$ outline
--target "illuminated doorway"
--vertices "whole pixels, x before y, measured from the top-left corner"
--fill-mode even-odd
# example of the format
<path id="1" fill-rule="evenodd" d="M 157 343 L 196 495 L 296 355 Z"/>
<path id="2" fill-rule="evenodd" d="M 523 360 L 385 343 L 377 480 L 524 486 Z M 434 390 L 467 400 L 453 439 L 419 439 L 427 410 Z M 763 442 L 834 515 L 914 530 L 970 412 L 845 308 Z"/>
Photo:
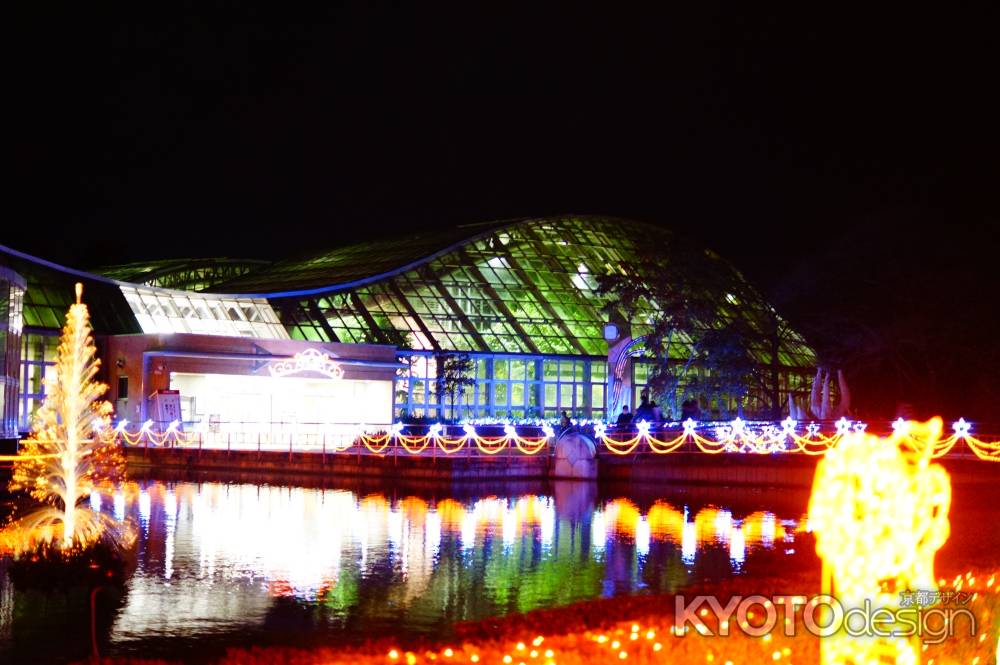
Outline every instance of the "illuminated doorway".
<path id="1" fill-rule="evenodd" d="M 270 439 L 291 435 L 354 431 L 354 426 L 361 422 L 370 425 L 391 423 L 392 409 L 392 381 L 215 374 L 171 372 L 170 388 L 180 392 L 183 418 L 188 427 L 216 432 L 263 433 Z"/>

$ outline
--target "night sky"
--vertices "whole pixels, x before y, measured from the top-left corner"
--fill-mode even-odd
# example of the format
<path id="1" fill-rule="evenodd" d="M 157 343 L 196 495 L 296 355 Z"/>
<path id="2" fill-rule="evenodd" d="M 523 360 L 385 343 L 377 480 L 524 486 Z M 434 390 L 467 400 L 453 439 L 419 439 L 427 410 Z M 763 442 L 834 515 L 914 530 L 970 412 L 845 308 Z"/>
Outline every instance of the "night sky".
<path id="1" fill-rule="evenodd" d="M 691 233 L 733 262 L 834 361 L 854 372 L 859 399 L 882 411 L 908 401 L 920 415 L 936 410 L 1000 421 L 1000 280 L 994 257 L 1000 246 L 1000 106 L 998 100 L 997 12 L 891 10 L 758 6 L 721 8 L 709 3 L 672 13 L 530 10 L 508 13 L 508 5 L 421 6 L 421 10 L 374 11 L 363 4 L 267 13 L 230 8 L 207 10 L 199 3 L 183 15 L 87 4 L 76 14 L 42 5 L 9 20 L 5 85 L 9 203 L 0 243 L 77 267 L 177 256 L 280 257 L 384 234 L 496 219 L 573 212 L 627 216 Z"/>

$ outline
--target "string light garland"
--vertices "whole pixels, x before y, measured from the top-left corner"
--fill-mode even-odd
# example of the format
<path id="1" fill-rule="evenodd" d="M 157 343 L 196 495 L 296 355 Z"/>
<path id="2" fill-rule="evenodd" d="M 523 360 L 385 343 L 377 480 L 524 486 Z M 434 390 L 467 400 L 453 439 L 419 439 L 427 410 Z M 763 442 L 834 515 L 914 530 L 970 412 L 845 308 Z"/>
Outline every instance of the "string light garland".
<path id="1" fill-rule="evenodd" d="M 734 452 L 758 454 L 797 453 L 814 456 L 823 455 L 847 436 L 866 433 L 868 425 L 860 421 L 852 421 L 842 418 L 833 424 L 837 431 L 829 435 L 822 434 L 819 423 L 808 423 L 803 436 L 796 432 L 800 424 L 788 417 L 777 426 L 772 423 L 751 424 L 738 418 L 724 425 L 713 425 L 714 437 L 707 437 L 699 432 L 699 424 L 691 419 L 678 423 L 669 423 L 663 430 L 681 425 L 682 432 L 672 438 L 662 438 L 652 432 L 649 422 L 641 421 L 635 424 L 636 431 L 627 438 L 617 438 L 608 435 L 606 426 L 594 425 L 595 438 L 610 452 L 617 455 L 627 455 L 636 451 L 643 442 L 653 454 L 667 454 L 675 452 L 689 441 L 702 453 L 711 454 Z M 976 457 L 985 461 L 1000 462 L 1000 442 L 987 442 L 972 436 L 969 422 L 962 419 L 952 424 L 952 434 L 947 437 L 915 438 L 908 424 L 897 420 L 893 425 L 893 436 L 915 451 L 930 446 L 930 458 L 939 458 L 951 452 L 959 441 L 963 441 Z"/>
<path id="2" fill-rule="evenodd" d="M 657 427 L 641 420 L 624 436 L 600 421 L 576 421 L 576 427 L 592 427 L 594 439 L 610 453 L 621 456 L 647 451 L 659 455 L 679 452 L 687 444 L 702 453 L 713 455 L 724 453 L 762 454 L 791 453 L 820 457 L 846 437 L 867 431 L 867 423 L 842 418 L 833 424 L 834 432 L 825 435 L 820 424 L 813 422 L 803 425 L 789 417 L 779 422 L 749 422 L 738 418 L 723 424 L 701 424 L 690 418 L 683 422 L 672 422 Z M 406 433 L 406 425 L 396 422 L 387 431 L 369 432 L 374 426 L 358 425 L 353 441 L 331 446 L 332 452 L 344 452 L 360 445 L 372 454 L 385 455 L 394 447 L 410 455 L 431 454 L 457 455 L 472 448 L 485 455 L 493 456 L 508 450 L 531 456 L 543 453 L 556 435 L 552 425 L 544 421 L 475 420 L 461 424 L 462 435 L 449 435 L 442 423 L 433 423 L 425 434 Z M 962 441 L 979 460 L 1000 462 L 1000 441 L 988 442 L 973 436 L 970 422 L 960 419 L 952 424 L 952 434 L 932 441 L 915 438 L 910 427 L 903 421 L 892 422 L 893 436 L 915 451 L 930 445 L 930 457 L 936 459 L 948 454 Z M 183 447 L 199 445 L 199 432 L 181 432 L 179 421 L 172 421 L 164 431 L 158 433 L 149 420 L 137 430 L 128 431 L 128 421 L 122 419 L 114 429 L 101 428 L 97 434 L 107 443 L 118 439 L 127 446 Z M 517 427 L 532 429 L 540 434 L 522 435 Z M 481 429 L 502 429 L 502 434 L 482 434 Z"/>
<path id="3" fill-rule="evenodd" d="M 375 455 L 385 455 L 394 441 L 399 449 L 411 455 L 418 455 L 426 453 L 433 449 L 447 455 L 459 454 L 473 444 L 479 452 L 488 455 L 496 455 L 508 449 L 515 450 L 524 455 L 533 456 L 544 452 L 555 433 L 550 427 L 544 427 L 541 436 L 521 436 L 512 425 L 505 426 L 503 436 L 481 436 L 473 425 L 465 424 L 462 436 L 446 436 L 440 424 L 432 425 L 427 434 L 405 434 L 403 424 L 397 423 L 387 432 L 372 434 L 364 431 L 364 426 L 359 426 L 354 443 L 336 447 L 336 451 L 343 452 L 359 444 Z M 137 447 L 146 444 L 156 447 L 185 447 L 199 445 L 199 433 L 182 433 L 175 424 L 161 433 L 145 427 L 132 433 L 122 426 L 100 434 L 107 443 L 119 439 L 128 446 Z"/>

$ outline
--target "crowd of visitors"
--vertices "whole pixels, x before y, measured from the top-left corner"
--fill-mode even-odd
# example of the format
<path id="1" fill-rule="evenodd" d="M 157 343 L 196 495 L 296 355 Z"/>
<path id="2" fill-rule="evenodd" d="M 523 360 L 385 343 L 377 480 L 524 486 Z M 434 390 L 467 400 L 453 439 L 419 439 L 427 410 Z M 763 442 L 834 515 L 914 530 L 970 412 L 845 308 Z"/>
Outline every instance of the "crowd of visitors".
<path id="1" fill-rule="evenodd" d="M 628 405 L 624 406 L 615 423 L 616 427 L 627 427 L 644 420 L 650 423 L 664 422 L 665 418 L 662 409 L 655 401 L 651 400 L 648 390 L 644 390 L 640 393 L 641 401 L 633 414 Z M 698 420 L 700 416 L 700 407 L 697 399 L 687 399 L 682 404 L 680 421 L 691 419 Z M 666 419 L 670 419 L 668 415 Z"/>
<path id="2" fill-rule="evenodd" d="M 654 401 L 650 399 L 649 391 L 644 389 L 640 394 L 641 401 L 633 413 L 628 404 L 624 405 L 615 422 L 615 428 L 630 428 L 641 421 L 645 421 L 651 424 L 665 422 L 672 419 L 670 414 L 665 414 L 659 405 Z M 697 421 L 702 416 L 698 399 L 691 398 L 682 402 L 679 421 L 682 422 L 690 418 Z M 559 432 L 572 428 L 572 419 L 568 412 L 564 410 L 561 414 Z"/>

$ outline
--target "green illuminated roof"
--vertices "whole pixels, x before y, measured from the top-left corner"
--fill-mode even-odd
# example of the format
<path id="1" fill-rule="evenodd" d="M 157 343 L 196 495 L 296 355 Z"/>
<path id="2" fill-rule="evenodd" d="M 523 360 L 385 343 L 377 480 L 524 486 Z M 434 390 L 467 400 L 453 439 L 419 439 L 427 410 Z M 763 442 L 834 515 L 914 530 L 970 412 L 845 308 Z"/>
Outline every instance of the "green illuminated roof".
<path id="1" fill-rule="evenodd" d="M 24 294 L 23 323 L 28 328 L 60 329 L 64 324 L 68 309 L 75 301 L 75 283 L 79 282 L 84 285 L 84 300 L 88 305 L 94 330 L 99 334 L 125 334 L 142 332 L 121 291 L 115 283 L 102 277 L 52 264 L 43 260 L 0 246 L 0 265 L 5 265 L 22 276 L 28 284 Z"/>
<path id="2" fill-rule="evenodd" d="M 121 289 L 133 284 L 267 299 L 291 338 L 319 341 L 386 343 L 414 349 L 543 355 L 605 356 L 608 347 L 603 337 L 605 299 L 597 293 L 597 276 L 613 272 L 626 273 L 636 262 L 640 247 L 670 245 L 674 237 L 663 228 L 611 217 L 570 215 L 496 222 L 356 244 L 273 263 L 219 259 L 156 261 L 106 267 L 94 274 L 66 268 L 0 246 L 0 261 L 28 279 L 24 313 L 27 326 L 58 328 L 73 297 L 73 281 L 84 281 L 97 333 L 112 334 L 139 332 L 140 326 Z M 712 253 L 701 249 L 713 264 L 713 283 L 701 296 L 715 315 L 700 324 L 716 328 L 737 317 L 767 340 L 747 349 L 759 362 L 798 370 L 814 366 L 815 354 L 732 265 Z M 652 312 L 647 310 L 631 317 L 632 335 L 642 334 Z M 684 331 L 678 332 L 677 359 L 686 359 Z M 197 316 L 187 310 L 174 313 L 179 318 Z"/>
<path id="3" fill-rule="evenodd" d="M 221 286 L 219 290 L 240 290 L 267 295 L 293 338 L 327 341 L 395 343 L 421 349 L 536 354 L 605 355 L 603 300 L 596 292 L 596 275 L 621 270 L 635 259 L 637 243 L 671 243 L 669 231 L 629 220 L 591 216 L 566 216 L 497 223 L 487 227 L 456 229 L 450 232 L 354 245 L 293 262 L 284 262 Z M 729 264 L 711 253 L 706 254 L 718 263 L 726 297 L 717 301 L 718 320 L 704 322 L 710 326 L 734 317 L 743 317 L 757 331 L 769 323 L 779 320 L 779 363 L 791 367 L 808 367 L 815 362 L 813 351 L 783 322 L 755 289 Z M 763 346 L 750 352 L 764 363 L 771 353 Z M 634 334 L 641 334 L 645 322 L 641 315 L 632 321 Z"/>
<path id="4" fill-rule="evenodd" d="M 269 262 L 244 259 L 216 258 L 204 259 L 175 259 L 124 264 L 96 268 L 91 272 L 119 281 L 156 287 L 195 291 L 203 291 L 224 282 L 244 275 L 267 266 Z"/>
<path id="5" fill-rule="evenodd" d="M 436 253 L 457 243 L 468 240 L 478 232 L 482 232 L 484 225 L 474 225 L 352 244 L 300 257 L 276 262 L 266 268 L 215 286 L 212 291 L 222 293 L 235 293 L 273 294 L 277 292 L 340 288 L 360 280 L 366 280 L 418 262 L 424 262 Z M 496 223 L 484 226 L 495 227 Z"/>

